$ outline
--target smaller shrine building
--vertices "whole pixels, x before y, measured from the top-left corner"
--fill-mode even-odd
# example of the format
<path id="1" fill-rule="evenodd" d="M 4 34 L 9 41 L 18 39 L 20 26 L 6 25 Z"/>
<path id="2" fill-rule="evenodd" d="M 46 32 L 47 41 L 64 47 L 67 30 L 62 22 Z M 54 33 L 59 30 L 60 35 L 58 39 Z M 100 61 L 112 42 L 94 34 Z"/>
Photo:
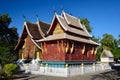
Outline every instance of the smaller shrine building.
<path id="1" fill-rule="evenodd" d="M 40 39 L 44 38 L 47 33 L 47 29 L 48 30 L 50 25 L 46 23 L 41 21 L 37 21 L 36 24 L 26 21 L 24 21 L 24 25 L 21 36 L 20 37 L 16 46 L 14 50 L 19 54 L 19 60 L 20 60 L 24 62 L 28 61 L 27 63 L 31 61 L 32 59 L 36 59 L 41 61 L 42 54 L 41 49 L 40 45 L 39 47 L 40 44 L 36 42 L 36 40 L 40 40 Z"/>

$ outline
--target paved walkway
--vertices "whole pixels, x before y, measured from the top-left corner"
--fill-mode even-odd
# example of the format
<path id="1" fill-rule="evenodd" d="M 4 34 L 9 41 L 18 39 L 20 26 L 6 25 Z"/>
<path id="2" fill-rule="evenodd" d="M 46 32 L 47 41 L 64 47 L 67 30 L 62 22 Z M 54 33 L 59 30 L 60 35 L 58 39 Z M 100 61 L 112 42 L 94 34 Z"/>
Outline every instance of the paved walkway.
<path id="1" fill-rule="evenodd" d="M 92 74 L 82 75 L 71 77 L 66 77 L 68 78 L 64 77 L 56 77 L 50 76 L 38 75 L 34 75 L 28 74 L 30 75 L 24 74 L 14 75 L 16 76 L 15 80 L 120 80 L 120 71 L 118 70 L 110 70 L 108 71 L 100 72 Z"/>

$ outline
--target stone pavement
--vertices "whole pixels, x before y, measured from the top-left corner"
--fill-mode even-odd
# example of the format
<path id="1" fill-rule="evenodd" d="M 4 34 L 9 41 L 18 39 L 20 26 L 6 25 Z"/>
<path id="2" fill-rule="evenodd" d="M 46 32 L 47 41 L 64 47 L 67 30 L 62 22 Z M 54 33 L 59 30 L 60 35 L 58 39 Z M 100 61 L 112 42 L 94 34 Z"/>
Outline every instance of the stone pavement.
<path id="1" fill-rule="evenodd" d="M 108 70 L 110 71 L 99 72 L 92 74 L 82 75 L 71 77 L 56 77 L 50 76 L 38 75 L 24 74 L 20 74 L 18 78 L 17 74 L 15 79 L 14 77 L 14 80 L 120 80 L 120 71 L 118 70 Z"/>

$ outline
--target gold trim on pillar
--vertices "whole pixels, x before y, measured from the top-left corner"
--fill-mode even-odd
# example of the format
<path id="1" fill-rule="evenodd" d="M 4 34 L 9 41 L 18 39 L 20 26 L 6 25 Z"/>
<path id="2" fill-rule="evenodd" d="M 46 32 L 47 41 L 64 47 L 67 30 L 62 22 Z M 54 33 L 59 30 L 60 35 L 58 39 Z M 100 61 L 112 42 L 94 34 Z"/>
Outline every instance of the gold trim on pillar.
<path id="1" fill-rule="evenodd" d="M 95 47 L 94 50 L 94 55 L 96 55 L 97 51 L 97 47 Z"/>
<path id="2" fill-rule="evenodd" d="M 48 64 L 46 64 L 46 67 L 48 67 Z"/>
<path id="3" fill-rule="evenodd" d="M 70 53 L 73 53 L 74 47 L 74 42 L 72 42 L 72 47 L 70 49 Z"/>
<path id="4" fill-rule="evenodd" d="M 24 58 L 24 53 L 22 51 L 22 61 Z"/>
<path id="5" fill-rule="evenodd" d="M 91 54 L 94 54 L 94 47 L 92 47 Z"/>
<path id="6" fill-rule="evenodd" d="M 65 68 L 68 68 L 68 64 L 64 65 L 67 67 Z"/>
<path id="7" fill-rule="evenodd" d="M 41 62 L 40 66 L 42 67 L 43 65 Z"/>
<path id="8" fill-rule="evenodd" d="M 84 54 L 85 50 L 85 44 L 83 45 L 82 54 Z"/>
<path id="9" fill-rule="evenodd" d="M 69 48 L 69 42 L 67 42 L 66 45 L 66 54 L 68 52 Z"/>
<path id="10" fill-rule="evenodd" d="M 40 52 L 37 51 L 36 54 L 36 59 L 40 59 Z"/>
<path id="11" fill-rule="evenodd" d="M 60 43 L 61 42 L 57 41 L 58 52 L 60 53 Z"/>

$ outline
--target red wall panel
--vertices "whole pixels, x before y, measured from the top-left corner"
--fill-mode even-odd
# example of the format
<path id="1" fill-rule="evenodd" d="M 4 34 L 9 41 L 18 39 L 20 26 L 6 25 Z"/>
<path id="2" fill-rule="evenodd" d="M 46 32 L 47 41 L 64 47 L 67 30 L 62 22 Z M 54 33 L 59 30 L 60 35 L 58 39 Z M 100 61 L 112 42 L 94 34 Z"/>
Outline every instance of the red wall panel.
<path id="1" fill-rule="evenodd" d="M 82 43 L 74 42 L 74 47 L 73 54 L 72 52 L 71 54 L 69 49 L 67 53 L 65 52 L 66 44 L 67 40 L 64 40 L 64 45 L 61 40 L 60 42 L 59 40 L 59 45 L 57 41 L 47 42 L 46 41 L 46 46 L 47 52 L 43 51 L 45 52 L 42 52 L 42 54 L 43 58 L 41 59 L 46 60 L 67 60 L 72 61 L 70 60 L 79 61 L 94 61 L 95 59 L 95 54 L 94 56 L 91 52 L 91 46 L 93 45 L 89 45 Z M 82 49 L 84 44 L 85 46 L 85 51 L 83 55 L 82 53 Z M 70 42 L 69 40 L 68 42 Z"/>
<path id="2" fill-rule="evenodd" d="M 32 58 L 34 53 L 34 44 L 31 39 L 29 35 L 27 35 L 25 43 L 25 58 L 28 58 L 29 55 L 29 58 Z"/>

